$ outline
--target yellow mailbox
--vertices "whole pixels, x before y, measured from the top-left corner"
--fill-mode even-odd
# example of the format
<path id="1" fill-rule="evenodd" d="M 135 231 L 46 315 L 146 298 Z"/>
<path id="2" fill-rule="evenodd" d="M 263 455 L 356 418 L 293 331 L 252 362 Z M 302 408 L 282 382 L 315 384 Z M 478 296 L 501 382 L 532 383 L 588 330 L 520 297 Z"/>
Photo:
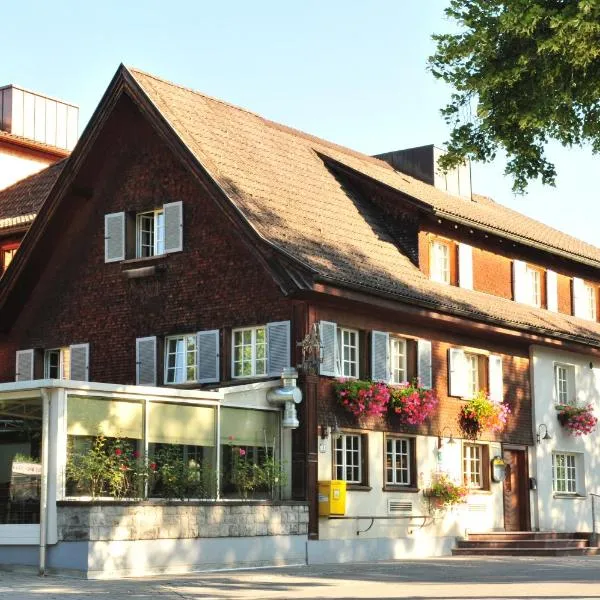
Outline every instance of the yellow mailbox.
<path id="1" fill-rule="evenodd" d="M 334 480 L 330 481 L 318 481 L 318 494 L 319 516 L 341 515 L 345 515 L 346 507 L 346 482 L 342 480 Z"/>

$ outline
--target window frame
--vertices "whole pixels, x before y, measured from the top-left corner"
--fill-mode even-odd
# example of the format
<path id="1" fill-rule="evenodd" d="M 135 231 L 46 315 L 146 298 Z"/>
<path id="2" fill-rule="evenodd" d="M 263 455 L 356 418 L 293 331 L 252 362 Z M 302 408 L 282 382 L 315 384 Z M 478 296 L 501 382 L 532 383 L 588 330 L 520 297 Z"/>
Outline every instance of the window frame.
<path id="1" fill-rule="evenodd" d="M 470 399 L 475 398 L 481 389 L 481 385 L 479 369 L 480 357 L 481 355 L 471 352 L 464 352 L 465 362 L 465 379 L 466 393 L 465 398 Z M 472 362 L 474 362 L 474 367 L 473 369 Z"/>
<path id="2" fill-rule="evenodd" d="M 165 222 L 164 207 L 152 210 L 136 213 L 135 218 L 136 235 L 135 258 L 148 258 L 156 256 L 161 256 L 166 254 L 165 247 Z M 143 220 L 150 217 L 148 216 L 152 215 L 152 246 L 142 244 L 142 232 L 148 231 L 142 229 Z M 143 247 L 152 247 L 152 253 L 147 255 L 143 255 Z M 158 220 L 162 216 L 162 225 Z M 162 240 L 162 251 L 160 251 L 160 244 Z M 162 230 L 162 237 L 159 235 Z"/>
<path id="3" fill-rule="evenodd" d="M 464 483 L 470 492 L 489 492 L 490 488 L 489 447 L 487 444 L 483 444 L 470 442 L 463 442 L 461 455 L 462 465 L 462 474 Z M 466 456 L 476 449 L 480 456 Z M 478 464 L 478 468 L 477 472 L 473 471 L 473 463 Z M 475 474 L 476 482 L 472 481 Z"/>
<path id="4" fill-rule="evenodd" d="M 576 403 L 575 374 L 575 366 L 565 363 L 554 363 L 554 390 L 556 398 L 556 405 L 572 405 Z M 564 384 L 565 382 L 565 393 L 566 397 L 565 402 L 561 400 L 559 371 L 564 371 L 565 377 Z"/>
<path id="5" fill-rule="evenodd" d="M 165 385 L 182 385 L 196 383 L 198 382 L 198 349 L 197 334 L 183 334 L 166 336 L 164 340 L 164 381 Z M 174 353 L 169 352 L 170 341 L 183 340 L 187 344 L 183 353 L 186 360 L 189 352 L 188 344 L 190 340 L 194 340 L 194 360 L 193 365 L 188 365 L 185 359 L 183 368 L 186 376 L 184 381 L 169 381 L 169 371 L 177 372 L 177 349 L 175 352 L 175 367 L 169 367 L 169 355 Z M 187 379 L 187 371 L 191 366 L 194 370 L 195 377 L 192 379 Z"/>
<path id="6" fill-rule="evenodd" d="M 586 319 L 593 321 L 597 321 L 597 316 L 598 310 L 597 311 L 598 302 L 598 292 L 596 286 L 595 286 L 584 281 L 583 284 L 583 288 L 585 291 L 585 295 Z"/>
<path id="7" fill-rule="evenodd" d="M 64 379 L 65 367 L 65 348 L 51 348 L 45 350 L 43 359 L 44 365 L 44 379 Z M 55 378 L 51 376 L 49 372 L 50 370 L 50 356 L 54 353 L 58 353 L 58 364 L 59 376 Z"/>
<path id="8" fill-rule="evenodd" d="M 341 433 L 332 437 L 332 458 L 331 462 L 332 470 L 332 479 L 342 480 L 346 482 L 347 489 L 353 490 L 366 491 L 370 490 L 368 471 L 369 466 L 368 457 L 368 434 L 354 431 L 344 431 Z M 359 477 L 350 481 L 345 477 L 348 464 L 346 452 L 354 452 L 354 449 L 348 449 L 344 441 L 349 438 L 354 438 L 358 440 L 357 455 L 357 464 L 351 464 L 349 468 L 357 468 Z M 343 453 L 343 460 L 340 466 L 337 461 L 337 454 L 339 450 Z M 343 447 L 338 449 L 338 443 L 341 439 Z"/>
<path id="9" fill-rule="evenodd" d="M 540 270 L 526 263 L 525 269 L 527 292 L 527 304 L 540 308 L 542 307 L 542 274 Z"/>
<path id="10" fill-rule="evenodd" d="M 231 375 L 232 379 L 243 379 L 264 377 L 268 377 L 268 347 L 267 324 L 249 327 L 237 328 L 231 330 Z M 236 362 L 243 365 L 245 361 L 236 361 L 235 351 L 236 347 L 236 334 L 242 334 L 249 331 L 251 332 L 251 340 L 250 344 L 251 348 L 251 375 L 236 375 Z M 256 334 L 258 330 L 264 330 L 264 358 L 257 359 L 257 351 Z M 264 361 L 264 373 L 257 373 L 257 360 Z M 242 348 L 246 345 L 242 343 Z"/>
<path id="11" fill-rule="evenodd" d="M 17 251 L 20 245 L 18 242 L 6 244 L 0 247 L 0 276 L 7 270 L 10 264 L 14 258 Z M 11 257 L 7 264 L 5 264 L 7 254 Z"/>
<path id="12" fill-rule="evenodd" d="M 552 485 L 553 494 L 560 495 L 576 496 L 580 495 L 579 490 L 579 469 L 582 467 L 578 464 L 581 459 L 578 453 L 559 451 L 554 451 L 552 454 Z M 564 478 L 559 479 L 557 476 L 558 465 L 557 467 L 557 457 L 562 457 L 565 459 L 564 472 Z M 561 490 L 557 489 L 559 481 L 564 481 L 565 489 Z M 572 459 L 572 466 L 567 465 L 568 459 Z M 572 483 L 573 490 L 567 489 L 570 483 Z M 572 477 L 568 477 L 570 471 L 572 471 Z"/>
<path id="13" fill-rule="evenodd" d="M 390 335 L 389 340 L 389 370 L 390 382 L 397 385 L 408 381 L 408 346 L 407 339 L 396 335 Z M 403 349 L 402 353 L 396 353 L 394 345 L 402 344 Z M 396 373 L 401 371 L 404 373 L 404 378 L 397 380 L 396 377 Z M 397 358 L 401 358 L 403 363 L 402 367 L 397 367 Z"/>
<path id="14" fill-rule="evenodd" d="M 417 486 L 417 471 L 416 448 L 416 441 L 415 437 L 402 435 L 384 433 L 383 464 L 383 491 L 398 491 L 402 492 L 413 491 L 418 491 Z M 388 442 L 405 442 L 408 456 L 407 463 L 407 482 L 388 481 L 388 473 L 389 469 L 387 460 L 390 453 L 388 450 Z M 396 459 L 392 458 L 392 468 L 393 479 L 397 479 L 395 478 L 397 468 L 395 466 Z M 391 452 L 392 456 L 396 453 L 395 448 Z"/>
<path id="15" fill-rule="evenodd" d="M 431 241 L 430 250 L 430 280 L 447 285 L 451 285 L 452 281 L 452 267 L 451 263 L 452 249 L 451 243 L 452 242 L 440 239 L 435 239 Z M 439 268 L 440 262 L 440 250 L 443 248 L 445 252 L 445 263 L 441 272 Z"/>
<path id="16" fill-rule="evenodd" d="M 360 375 L 360 335 L 359 330 L 355 329 L 337 326 L 337 333 L 336 345 L 337 355 L 337 370 L 340 377 L 351 379 L 358 379 Z M 344 360 L 344 334 L 354 335 L 355 345 L 347 345 L 347 347 L 355 350 L 355 360 Z M 344 373 L 345 362 L 353 366 L 352 373 Z"/>

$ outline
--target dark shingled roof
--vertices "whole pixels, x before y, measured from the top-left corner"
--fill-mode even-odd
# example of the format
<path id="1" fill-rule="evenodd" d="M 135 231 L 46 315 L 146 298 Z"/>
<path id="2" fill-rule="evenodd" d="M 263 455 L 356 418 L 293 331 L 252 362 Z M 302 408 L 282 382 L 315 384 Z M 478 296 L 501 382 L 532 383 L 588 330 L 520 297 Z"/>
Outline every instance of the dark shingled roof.
<path id="1" fill-rule="evenodd" d="M 0 191 L 0 230 L 23 226 L 27 226 L 32 222 L 66 163 L 66 158 Z"/>

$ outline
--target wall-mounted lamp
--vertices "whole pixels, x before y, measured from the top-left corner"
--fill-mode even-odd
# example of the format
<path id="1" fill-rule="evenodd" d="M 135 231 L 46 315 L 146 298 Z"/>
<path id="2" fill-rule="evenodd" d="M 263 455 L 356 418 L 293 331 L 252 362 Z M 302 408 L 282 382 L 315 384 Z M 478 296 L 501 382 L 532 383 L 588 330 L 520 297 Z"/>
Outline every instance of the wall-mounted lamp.
<path id="1" fill-rule="evenodd" d="M 453 437 L 452 431 L 451 430 L 449 426 L 445 426 L 439 433 L 438 431 L 438 449 L 442 447 L 443 442 L 443 438 L 446 437 L 445 434 L 446 430 L 448 430 L 449 434 L 447 437 L 449 438 L 447 444 L 449 445 L 453 445 L 456 443 Z"/>
<path id="2" fill-rule="evenodd" d="M 542 423 L 538 426 L 537 431 L 537 444 L 540 444 L 542 440 L 544 441 L 552 439 L 548 432 L 547 427 L 546 425 Z M 542 432 L 544 432 L 543 437 L 542 436 Z"/>
<path id="3" fill-rule="evenodd" d="M 318 426 L 318 433 L 321 439 L 321 440 L 325 440 L 331 435 L 334 439 L 341 435 L 342 431 L 338 424 L 337 417 L 334 416 L 334 423 L 333 427 L 324 424 Z"/>

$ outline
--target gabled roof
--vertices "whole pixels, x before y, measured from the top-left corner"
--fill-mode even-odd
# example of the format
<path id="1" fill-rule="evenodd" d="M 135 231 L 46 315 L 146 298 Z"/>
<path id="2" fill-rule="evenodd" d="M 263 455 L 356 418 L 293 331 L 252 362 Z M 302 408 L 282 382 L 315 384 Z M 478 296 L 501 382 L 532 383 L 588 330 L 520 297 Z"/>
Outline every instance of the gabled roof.
<path id="1" fill-rule="evenodd" d="M 66 163 L 66 158 L 37 173 L 23 179 L 0 191 L 0 231 L 20 227 L 25 227 L 32 222 Z"/>
<path id="2" fill-rule="evenodd" d="M 261 237 L 309 268 L 317 279 L 357 288 L 444 311 L 526 330 L 531 329 L 600 346 L 600 325 L 570 316 L 533 308 L 491 295 L 432 282 L 401 252 L 390 237 L 380 214 L 364 199 L 348 190 L 324 163 L 322 156 L 330 158 L 413 198 L 437 211 L 500 228 L 504 227 L 524 237 L 538 230 L 542 238 L 600 261 L 599 250 L 489 201 L 466 201 L 447 194 L 395 170 L 386 163 L 267 120 L 255 114 L 133 69 L 129 72 L 182 141 L 218 184 Z"/>

